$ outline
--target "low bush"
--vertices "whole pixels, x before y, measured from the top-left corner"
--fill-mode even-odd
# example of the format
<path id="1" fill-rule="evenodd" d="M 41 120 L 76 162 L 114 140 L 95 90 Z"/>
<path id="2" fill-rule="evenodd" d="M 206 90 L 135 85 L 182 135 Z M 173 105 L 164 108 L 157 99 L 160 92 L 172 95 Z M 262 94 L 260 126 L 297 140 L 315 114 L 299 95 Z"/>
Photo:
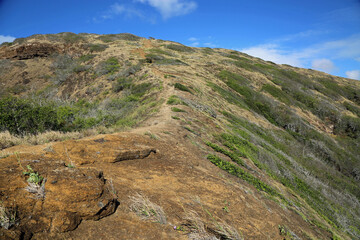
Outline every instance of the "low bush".
<path id="1" fill-rule="evenodd" d="M 174 88 L 182 91 L 185 91 L 191 93 L 193 92 L 186 86 L 180 83 L 175 83 Z"/>
<path id="2" fill-rule="evenodd" d="M 279 88 L 269 84 L 265 84 L 264 86 L 263 84 L 262 90 L 267 92 L 280 101 L 286 104 L 290 104 L 291 102 L 291 98 L 280 89 Z"/>
<path id="3" fill-rule="evenodd" d="M 167 104 L 170 105 L 178 105 L 183 103 L 183 101 L 177 96 L 175 95 L 173 95 L 168 99 Z"/>
<path id="4" fill-rule="evenodd" d="M 0 131 L 8 131 L 13 134 L 20 135 L 29 134 L 27 133 L 34 134 L 48 130 L 61 130 L 66 129 L 74 114 L 68 109 L 62 108 L 58 108 L 52 103 L 42 105 L 31 100 L 19 99 L 12 97 L 8 97 L 0 100 L 0 112 L 2 113 L 0 116 Z"/>
<path id="5" fill-rule="evenodd" d="M 233 175 L 242 179 L 254 186 L 254 187 L 260 191 L 264 191 L 272 196 L 278 197 L 282 200 L 286 202 L 287 202 L 287 200 L 273 188 L 268 185 L 239 167 L 229 162 L 225 161 L 218 157 L 214 155 L 208 155 L 207 158 L 208 160 L 221 169 L 226 171 L 232 175 Z"/>
<path id="6" fill-rule="evenodd" d="M 181 52 L 188 52 L 186 53 L 194 52 L 194 50 L 190 47 L 189 47 L 182 45 L 173 44 L 169 44 L 165 46 L 167 47 L 166 48 L 176 51 Z"/>
<path id="7" fill-rule="evenodd" d="M 170 109 L 174 112 L 187 112 L 185 110 L 177 108 L 178 107 L 173 107 Z"/>
<path id="8" fill-rule="evenodd" d="M 102 35 L 97 38 L 106 43 L 107 43 L 119 40 L 134 41 L 138 41 L 142 38 L 135 35 L 127 33 L 122 33 L 118 34 L 112 34 Z"/>
<path id="9" fill-rule="evenodd" d="M 88 55 L 83 55 L 78 58 L 78 61 L 83 62 L 87 62 L 96 57 L 96 55 L 94 54 L 86 54 Z"/>
<path id="10" fill-rule="evenodd" d="M 230 72 L 226 70 L 222 70 L 218 75 L 219 78 L 228 84 L 246 84 L 250 82 L 244 77 L 238 74 L 231 72 Z"/>
<path id="11" fill-rule="evenodd" d="M 85 49 L 90 51 L 91 53 L 96 52 L 101 52 L 105 50 L 107 47 L 108 49 L 108 46 L 103 44 L 89 44 L 91 43 L 87 44 L 83 46 Z"/>
<path id="12" fill-rule="evenodd" d="M 118 59 L 115 57 L 111 57 L 107 59 L 107 60 L 100 63 L 98 65 L 96 68 L 96 70 L 97 74 L 102 75 L 108 74 L 111 75 L 119 71 L 120 67 L 120 65 Z"/>

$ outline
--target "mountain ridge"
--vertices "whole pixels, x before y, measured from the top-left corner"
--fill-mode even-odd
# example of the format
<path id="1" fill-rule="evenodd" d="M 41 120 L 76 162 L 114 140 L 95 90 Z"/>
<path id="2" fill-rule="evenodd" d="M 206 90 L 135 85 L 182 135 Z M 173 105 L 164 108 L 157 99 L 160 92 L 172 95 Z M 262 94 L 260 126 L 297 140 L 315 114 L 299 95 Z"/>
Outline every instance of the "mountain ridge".
<path id="1" fill-rule="evenodd" d="M 247 225 L 252 221 L 259 221 L 257 228 L 246 229 L 231 211 L 241 214 L 226 204 L 222 207 L 214 205 L 209 194 L 202 193 L 199 189 L 190 192 L 193 196 L 181 195 L 185 202 L 197 210 L 191 221 L 186 220 L 189 216 L 175 218 L 175 211 L 168 217 L 173 221 L 182 222 L 182 230 L 174 230 L 165 225 L 162 231 L 163 238 L 180 238 L 181 233 L 188 238 L 201 232 L 186 227 L 197 219 L 207 226 L 202 234 L 224 239 L 216 225 L 221 222 L 220 217 L 213 221 L 207 212 L 215 212 L 237 231 L 229 230 L 235 234 L 230 239 L 250 238 L 261 239 L 268 233 L 271 239 L 325 239 L 334 238 L 347 239 L 359 237 L 359 185 L 360 85 L 358 81 L 333 76 L 316 71 L 271 63 L 233 50 L 189 47 L 174 42 L 142 38 L 129 34 L 114 34 L 107 35 L 63 33 L 59 34 L 37 35 L 0 45 L 0 70 L 2 87 L 0 106 L 2 113 L 1 120 L 3 160 L 17 161 L 16 157 L 28 154 L 25 146 L 6 148 L 21 143 L 47 144 L 28 148 L 34 153 L 50 145 L 57 150 L 54 158 L 65 163 L 70 159 L 77 159 L 70 151 L 54 147 L 63 144 L 48 142 L 114 132 L 119 135 L 131 132 L 129 139 L 137 139 L 141 142 L 149 138 L 152 146 L 166 146 L 165 142 L 172 143 L 172 147 L 161 147 L 169 159 L 174 158 L 166 148 L 185 156 L 188 149 L 197 154 L 191 154 L 190 160 L 181 158 L 181 163 L 196 166 L 188 169 L 171 162 L 168 173 L 180 168 L 178 176 L 188 171 L 195 177 L 198 170 L 207 177 L 202 181 L 217 178 L 213 172 L 223 175 L 238 187 L 245 183 L 256 196 L 266 196 L 279 206 L 283 206 L 285 210 L 276 210 L 281 220 L 270 227 L 260 221 L 261 214 L 256 218 L 251 217 L 251 211 L 257 212 L 253 206 L 244 217 L 243 224 Z M 53 234 L 57 237 L 66 236 L 78 239 L 87 231 L 81 226 L 88 224 L 95 235 L 96 223 L 84 221 L 73 232 L 61 233 L 48 229 L 40 230 L 50 232 L 41 234 L 36 230 L 29 230 L 22 221 L 29 214 L 19 206 L 19 226 L 12 228 L 42 240 Z M 90 166 L 115 179 L 116 175 L 106 165 L 79 162 L 74 165 L 80 170 Z M 131 190 L 137 189 L 169 206 L 179 209 L 180 200 L 169 203 L 163 197 L 157 198 L 155 192 L 138 189 L 134 186 L 126 191 L 130 195 Z M 123 235 L 138 239 L 144 238 L 129 227 L 125 224 Z M 122 206 L 127 196 L 117 196 L 121 203 L 113 216 L 124 215 L 127 208 Z M 144 166 L 160 174 L 155 166 L 151 166 L 144 160 L 136 159 L 139 169 Z M 224 201 L 238 203 L 244 193 L 238 195 Z M 285 216 L 287 211 L 294 211 L 300 218 Z M 190 200 L 203 195 L 207 201 Z M 218 193 L 214 194 L 217 204 L 221 203 Z M 10 201 L 1 199 L 6 207 L 10 207 Z M 290 225 L 289 219 L 296 219 L 297 225 Z M 69 144 L 74 148 L 84 140 Z M 161 151 L 150 156 L 155 161 Z M 123 185 L 118 181 L 113 184 L 120 189 Z M 257 207 L 266 202 L 251 202 Z M 52 154 L 50 150 L 38 154 Z M 105 223 L 110 216 L 99 221 Z M 148 223 L 150 228 L 157 223 Z M 61 159 L 62 154 L 70 158 Z M 164 193 L 156 191 L 159 196 Z M 119 163 L 116 168 L 122 169 Z"/>

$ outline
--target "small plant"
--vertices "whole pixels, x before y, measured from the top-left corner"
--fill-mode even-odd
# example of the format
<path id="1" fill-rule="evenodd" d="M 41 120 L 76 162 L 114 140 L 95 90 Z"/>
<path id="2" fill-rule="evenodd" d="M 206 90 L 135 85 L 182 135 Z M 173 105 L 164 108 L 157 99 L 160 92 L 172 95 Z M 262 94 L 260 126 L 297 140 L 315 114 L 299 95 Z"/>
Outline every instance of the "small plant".
<path id="1" fill-rule="evenodd" d="M 8 229 L 16 223 L 16 218 L 17 214 L 16 210 L 10 208 L 6 208 L 0 204 L 0 226 L 5 229 Z"/>
<path id="2" fill-rule="evenodd" d="M 174 95 L 173 95 L 170 97 L 169 98 L 167 102 L 168 105 L 176 105 L 183 104 L 183 102 L 178 96 Z"/>
<path id="3" fill-rule="evenodd" d="M 185 110 L 177 108 L 178 107 L 173 107 L 170 109 L 174 112 L 187 112 Z"/>
<path id="4" fill-rule="evenodd" d="M 73 162 L 69 162 L 71 163 L 65 164 L 66 167 L 71 168 L 75 168 L 76 167 L 74 163 Z"/>
<path id="5" fill-rule="evenodd" d="M 158 205 L 150 201 L 147 197 L 142 195 L 136 192 L 135 196 L 131 196 L 130 199 L 131 203 L 130 208 L 130 210 L 134 212 L 143 219 L 146 220 L 150 220 L 154 222 L 157 222 L 161 224 L 166 224 L 167 220 L 164 212 L 162 208 Z"/>
<path id="6" fill-rule="evenodd" d="M 28 171 L 24 171 L 23 173 L 25 176 L 29 176 L 27 180 L 28 184 L 28 186 L 24 189 L 30 193 L 34 194 L 34 199 L 41 199 L 45 197 L 45 187 L 46 179 L 43 178 L 39 173 L 34 171 L 29 164 L 27 167 Z"/>
<path id="7" fill-rule="evenodd" d="M 41 184 L 43 180 L 43 177 L 39 175 L 39 173 L 34 171 L 31 167 L 30 165 L 25 166 L 27 167 L 28 171 L 24 171 L 22 175 L 29 176 L 27 180 L 28 183 L 33 183 L 38 185 L 42 185 Z"/>
<path id="8" fill-rule="evenodd" d="M 222 209 L 225 211 L 223 212 L 229 213 L 230 212 L 229 208 L 230 204 L 229 202 L 225 200 L 224 203 L 225 205 Z"/>
<path id="9" fill-rule="evenodd" d="M 151 139 L 155 139 L 155 140 L 159 138 L 154 134 L 148 131 L 149 132 L 147 132 L 143 135 L 146 135 L 150 137 Z"/>
<path id="10" fill-rule="evenodd" d="M 171 118 L 176 120 L 180 120 L 180 118 L 176 116 L 171 116 Z"/>

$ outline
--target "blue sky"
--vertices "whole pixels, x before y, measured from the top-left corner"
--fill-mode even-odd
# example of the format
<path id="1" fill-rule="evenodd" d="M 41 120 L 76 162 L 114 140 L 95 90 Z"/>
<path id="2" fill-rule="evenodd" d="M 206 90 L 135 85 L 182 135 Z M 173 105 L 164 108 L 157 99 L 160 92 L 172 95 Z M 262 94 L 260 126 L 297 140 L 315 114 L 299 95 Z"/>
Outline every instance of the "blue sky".
<path id="1" fill-rule="evenodd" d="M 79 33 L 83 32 L 103 34 L 128 32 L 143 37 L 151 37 L 179 42 L 187 45 L 199 47 L 213 47 L 234 49 L 268 60 L 278 63 L 284 63 L 300 67 L 316 69 L 336 75 L 360 80 L 360 0 L 304 0 L 300 1 L 278 0 L 255 0 L 251 1 L 233 0 L 216 1 L 212 0 L 82 0 L 64 0 L 60 1 L 38 0 L 0 0 L 0 42 L 11 41 L 15 38 L 39 34 L 66 32 Z"/>

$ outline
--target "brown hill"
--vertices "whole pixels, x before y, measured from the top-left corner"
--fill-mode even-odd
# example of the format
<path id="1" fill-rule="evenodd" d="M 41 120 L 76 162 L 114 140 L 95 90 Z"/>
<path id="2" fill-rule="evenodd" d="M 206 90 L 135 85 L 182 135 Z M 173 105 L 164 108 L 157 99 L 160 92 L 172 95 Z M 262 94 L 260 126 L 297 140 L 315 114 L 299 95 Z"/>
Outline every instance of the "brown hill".
<path id="1" fill-rule="evenodd" d="M 176 43 L 154 39 L 145 39 L 129 34 L 102 35 L 61 33 L 53 35 L 37 35 L 0 46 L 1 126 L 0 145 L 3 149 L 0 161 L 0 236 L 6 239 L 256 239 L 348 239 L 360 237 L 359 224 L 359 186 L 360 86 L 359 82 L 309 70 L 274 64 L 232 50 L 203 48 L 192 48 Z"/>

